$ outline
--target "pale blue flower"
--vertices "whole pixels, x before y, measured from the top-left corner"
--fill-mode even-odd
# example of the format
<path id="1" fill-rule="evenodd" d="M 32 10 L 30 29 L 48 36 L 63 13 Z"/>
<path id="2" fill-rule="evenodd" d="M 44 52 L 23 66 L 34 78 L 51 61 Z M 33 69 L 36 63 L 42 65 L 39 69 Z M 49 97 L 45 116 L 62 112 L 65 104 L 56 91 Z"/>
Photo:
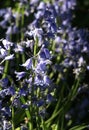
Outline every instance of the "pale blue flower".
<path id="1" fill-rule="evenodd" d="M 5 49 L 1 48 L 0 50 L 1 56 L 0 57 L 2 58 L 6 56 L 7 56 L 8 53 Z"/>
<path id="2" fill-rule="evenodd" d="M 16 53 L 19 52 L 21 52 L 21 54 L 24 50 L 22 46 L 18 44 L 17 44 L 14 50 Z"/>
<path id="3" fill-rule="evenodd" d="M 14 54 L 12 54 L 10 55 L 5 57 L 5 60 L 10 60 L 14 58 Z"/>
<path id="4" fill-rule="evenodd" d="M 27 72 L 21 71 L 23 72 L 19 72 L 15 71 L 16 77 L 17 78 L 19 78 L 16 80 L 19 80 L 24 77 L 25 77 L 26 73 Z"/>
<path id="5" fill-rule="evenodd" d="M 46 48 L 42 48 L 40 52 L 39 57 L 43 60 L 50 59 L 51 58 L 50 51 Z"/>
<path id="6" fill-rule="evenodd" d="M 29 59 L 24 63 L 20 66 L 26 67 L 26 71 L 27 70 L 31 69 L 32 65 L 32 58 Z"/>
<path id="7" fill-rule="evenodd" d="M 6 50 L 9 50 L 12 45 L 13 47 L 13 43 L 8 41 L 9 40 L 4 39 L 3 41 L 2 39 L 2 42 Z"/>
<path id="8" fill-rule="evenodd" d="M 14 54 L 10 54 L 10 55 L 5 57 L 1 62 L 0 64 L 1 64 L 5 61 L 14 59 Z"/>

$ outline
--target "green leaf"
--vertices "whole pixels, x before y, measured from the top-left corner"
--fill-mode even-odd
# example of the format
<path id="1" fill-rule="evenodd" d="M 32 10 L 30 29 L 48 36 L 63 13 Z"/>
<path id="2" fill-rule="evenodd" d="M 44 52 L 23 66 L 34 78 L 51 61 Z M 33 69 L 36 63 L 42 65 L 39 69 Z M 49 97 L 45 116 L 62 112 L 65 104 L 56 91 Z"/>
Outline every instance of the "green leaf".
<path id="1" fill-rule="evenodd" d="M 20 130 L 20 127 L 19 127 L 14 130 Z"/>
<path id="2" fill-rule="evenodd" d="M 57 130 L 57 124 L 53 124 L 52 126 L 52 130 Z"/>
<path id="3" fill-rule="evenodd" d="M 25 111 L 26 110 L 22 109 L 19 108 L 15 113 L 14 118 L 14 122 L 15 128 L 19 126 L 19 125 L 24 119 L 25 115 Z"/>
<path id="4" fill-rule="evenodd" d="M 79 125 L 75 126 L 69 129 L 70 130 L 84 130 L 84 128 L 87 128 L 87 125 Z"/>

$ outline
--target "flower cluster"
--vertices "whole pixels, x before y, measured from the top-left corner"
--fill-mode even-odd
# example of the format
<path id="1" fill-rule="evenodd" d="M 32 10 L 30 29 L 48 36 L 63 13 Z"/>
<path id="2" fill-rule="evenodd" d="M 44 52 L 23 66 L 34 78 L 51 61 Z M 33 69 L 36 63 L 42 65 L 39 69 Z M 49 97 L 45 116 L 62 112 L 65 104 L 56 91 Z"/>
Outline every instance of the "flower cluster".
<path id="1" fill-rule="evenodd" d="M 15 4 L 15 8 L 9 7 L 5 9 L 0 9 L 0 26 L 2 33 L 3 39 L 1 36 L 0 45 L 0 106 L 0 117 L 2 124 L 0 124 L 1 129 L 7 130 L 16 128 L 20 125 L 21 130 L 30 128 L 32 124 L 30 122 L 37 125 L 36 126 L 39 130 L 43 128 L 39 122 L 45 121 L 49 118 L 52 112 L 55 116 L 51 115 L 53 120 L 58 115 L 62 111 L 63 114 L 64 106 L 66 106 L 64 120 L 68 123 L 71 121 L 76 122 L 75 124 L 82 122 L 82 119 L 86 117 L 86 113 L 85 108 L 88 112 L 89 100 L 84 96 L 82 99 L 81 94 L 82 89 L 86 91 L 86 85 L 88 90 L 89 83 L 86 79 L 88 75 L 89 65 L 89 43 L 88 45 L 89 39 L 89 33 L 87 29 L 77 29 L 76 27 L 72 27 L 71 21 L 74 16 L 73 11 L 76 7 L 76 0 L 57 0 L 44 2 L 39 0 L 19 0 L 17 1 L 13 0 Z M 80 109 L 83 113 L 78 114 L 78 118 L 76 121 L 75 113 L 80 111 Z M 74 102 L 81 98 L 80 106 Z M 69 102 L 72 107 L 69 109 L 65 102 Z M 78 85 L 74 82 L 78 79 L 79 83 Z M 89 93 L 85 92 L 88 96 L 89 96 Z M 60 106 L 63 105 L 61 110 Z M 54 106 L 58 103 L 59 105 Z M 73 92 L 73 97 L 71 96 Z M 61 101 L 62 97 L 64 99 Z M 51 111 L 51 106 L 53 108 Z M 70 126 L 73 124 L 71 122 Z M 33 130 L 35 127 L 33 125 Z M 57 115 L 57 111 L 59 112 Z M 17 118 L 19 118 L 17 122 Z"/>

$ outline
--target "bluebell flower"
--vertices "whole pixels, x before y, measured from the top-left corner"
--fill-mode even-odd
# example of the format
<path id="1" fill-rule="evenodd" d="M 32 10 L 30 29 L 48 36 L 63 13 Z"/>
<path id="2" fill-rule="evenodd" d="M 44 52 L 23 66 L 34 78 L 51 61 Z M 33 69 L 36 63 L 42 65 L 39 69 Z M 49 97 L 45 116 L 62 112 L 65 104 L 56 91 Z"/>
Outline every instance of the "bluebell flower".
<path id="1" fill-rule="evenodd" d="M 4 61 L 9 60 L 10 60 L 14 59 L 14 54 L 10 54 L 10 55 L 5 57 Z"/>
<path id="2" fill-rule="evenodd" d="M 46 103 L 50 103 L 55 100 L 53 96 L 50 94 L 47 95 Z"/>
<path id="3" fill-rule="evenodd" d="M 42 99 L 38 101 L 37 102 L 37 106 L 40 107 L 44 105 L 45 103 L 46 102 Z"/>
<path id="4" fill-rule="evenodd" d="M 42 16 L 43 19 L 43 17 L 46 9 L 46 2 L 45 4 L 42 0 L 42 2 L 40 2 L 37 8 L 37 13 L 35 14 L 36 18 L 37 19 L 41 19 Z M 36 17 L 38 16 L 41 16 L 41 17 Z M 38 15 L 39 14 L 41 15 Z"/>
<path id="5" fill-rule="evenodd" d="M 7 96 L 11 95 L 11 93 L 9 89 L 10 88 L 4 88 L 6 89 L 3 89 L 0 91 L 0 95 L 3 99 L 6 95 Z"/>
<path id="6" fill-rule="evenodd" d="M 51 57 L 49 50 L 46 48 L 42 48 L 39 54 L 39 57 L 44 60 L 52 58 Z"/>
<path id="7" fill-rule="evenodd" d="M 43 31 L 42 28 L 36 28 L 27 34 L 29 34 L 29 35 L 34 37 L 34 39 L 35 41 L 38 37 L 38 40 L 42 40 Z"/>
<path id="8" fill-rule="evenodd" d="M 26 79 L 26 83 L 31 84 L 32 84 L 32 76 L 30 76 L 29 79 Z"/>
<path id="9" fill-rule="evenodd" d="M 8 8 L 6 13 L 5 13 L 4 18 L 7 22 L 8 21 L 10 20 L 12 15 L 12 11 L 11 8 Z"/>
<path id="10" fill-rule="evenodd" d="M 29 40 L 27 38 L 27 40 L 25 43 L 26 48 L 25 46 L 24 51 L 29 57 L 33 57 L 33 50 L 35 42 L 34 40 Z"/>
<path id="11" fill-rule="evenodd" d="M 85 62 L 86 61 L 82 58 L 84 57 L 80 57 L 78 61 L 78 65 L 79 67 L 84 66 Z"/>
<path id="12" fill-rule="evenodd" d="M 0 26 L 4 28 L 2 29 L 6 29 L 7 27 L 7 21 L 4 20 L 0 22 Z"/>
<path id="13" fill-rule="evenodd" d="M 5 108 L 4 106 L 1 110 L 4 116 L 6 117 L 10 117 L 11 115 L 11 110 L 7 105 Z"/>
<path id="14" fill-rule="evenodd" d="M 2 48 L 0 50 L 1 55 L 0 53 L 0 58 L 5 58 L 3 57 L 7 56 L 8 53 L 7 50 L 6 50 Z"/>
<path id="15" fill-rule="evenodd" d="M 15 45 L 15 48 L 14 49 L 15 53 L 21 52 L 22 54 L 24 52 L 24 48 L 20 45 L 19 44 Z"/>
<path id="16" fill-rule="evenodd" d="M 26 70 L 28 70 L 32 68 L 32 58 L 29 59 L 24 63 L 20 66 L 26 67 Z"/>
<path id="17" fill-rule="evenodd" d="M 4 67 L 2 66 L 0 66 L 0 74 L 2 74 L 4 70 Z"/>
<path id="18" fill-rule="evenodd" d="M 42 19 L 44 15 L 44 11 L 43 10 L 39 10 L 35 15 L 35 16 L 38 21 L 41 17 Z"/>
<path id="19" fill-rule="evenodd" d="M 29 40 L 33 40 L 33 32 L 31 31 L 26 31 L 25 35 L 25 39 L 26 38 Z"/>
<path id="20" fill-rule="evenodd" d="M 7 77 L 2 79 L 1 78 L 0 83 L 1 87 L 6 88 L 7 88 L 9 81 Z"/>
<path id="21" fill-rule="evenodd" d="M 28 109 L 29 105 L 27 104 L 23 104 L 22 103 L 21 108 Z"/>
<path id="22" fill-rule="evenodd" d="M 12 128 L 11 124 L 8 120 L 4 119 L 2 125 L 3 128 L 1 129 L 6 130 L 12 129 Z"/>
<path id="23" fill-rule="evenodd" d="M 14 59 L 14 54 L 10 54 L 12 55 L 7 56 L 2 60 L 0 64 L 4 63 L 5 61 Z"/>
<path id="24" fill-rule="evenodd" d="M 33 5 L 38 3 L 40 1 L 38 0 L 31 0 L 30 3 L 30 4 L 34 4 Z"/>
<path id="25" fill-rule="evenodd" d="M 0 17 L 4 15 L 6 13 L 6 9 L 4 8 L 2 9 L 0 9 Z"/>
<path id="26" fill-rule="evenodd" d="M 45 4 L 42 0 L 39 4 L 40 5 L 36 8 L 39 10 L 45 10 L 46 8 L 46 2 Z"/>
<path id="27" fill-rule="evenodd" d="M 10 35 L 17 34 L 19 33 L 19 28 L 15 25 L 11 26 L 10 25 L 7 29 L 6 34 L 6 39 L 10 39 Z"/>
<path id="28" fill-rule="evenodd" d="M 20 88 L 19 92 L 17 93 L 22 96 L 26 96 L 27 93 L 25 89 L 24 88 Z"/>
<path id="29" fill-rule="evenodd" d="M 48 86 L 50 85 L 52 81 L 51 80 L 47 75 L 44 75 L 44 76 L 43 80 L 45 85 Z"/>
<path id="30" fill-rule="evenodd" d="M 43 86 L 43 88 L 45 88 L 51 84 L 51 81 L 49 77 L 45 74 L 43 74 L 39 73 L 38 75 L 37 73 L 34 79 L 34 84 L 40 86 L 38 85 Z"/>
<path id="31" fill-rule="evenodd" d="M 29 40 L 27 39 L 26 43 L 25 41 L 26 47 L 29 47 L 33 50 L 34 41 L 33 40 Z"/>
<path id="32" fill-rule="evenodd" d="M 76 0 L 64 0 L 66 1 L 61 0 L 60 2 L 61 6 L 59 7 L 61 7 L 61 11 L 64 12 L 66 12 L 70 10 L 70 9 L 74 9 L 74 8 L 76 5 Z"/>
<path id="33" fill-rule="evenodd" d="M 13 47 L 13 43 L 8 41 L 9 40 L 3 39 L 2 42 L 6 50 L 9 50 L 12 45 Z"/>
<path id="34" fill-rule="evenodd" d="M 21 103 L 19 97 L 18 96 L 16 97 L 12 100 L 12 105 L 16 107 L 17 108 L 21 107 Z"/>
<path id="35" fill-rule="evenodd" d="M 12 32 L 12 34 L 18 34 L 19 32 L 19 28 L 15 25 L 13 25 Z"/>
<path id="36" fill-rule="evenodd" d="M 7 29 L 6 34 L 6 38 L 9 39 L 10 35 L 13 33 L 12 28 L 12 26 L 9 26 Z"/>
<path id="37" fill-rule="evenodd" d="M 17 81 L 23 78 L 24 76 L 25 78 L 26 72 L 25 71 L 19 72 L 15 71 L 16 76 L 17 80 Z"/>
<path id="38" fill-rule="evenodd" d="M 5 130 L 6 128 L 7 123 L 5 119 L 3 122 L 3 129 Z"/>
<path id="39" fill-rule="evenodd" d="M 8 89 L 9 94 L 13 96 L 14 94 L 15 96 L 15 90 L 14 86 L 10 86 Z"/>
<path id="40" fill-rule="evenodd" d="M 35 77 L 34 82 L 34 84 L 39 86 L 39 85 L 43 86 L 44 82 L 43 81 L 43 76 L 41 74 L 37 74 Z"/>
<path id="41" fill-rule="evenodd" d="M 51 63 L 51 61 L 50 60 L 46 60 L 42 61 L 44 60 L 41 61 L 40 59 L 36 66 L 36 67 L 32 69 L 34 69 L 36 73 L 41 73 L 39 74 L 45 73 L 47 69 L 47 65 L 50 65 Z"/>
<path id="42" fill-rule="evenodd" d="M 35 69 L 37 73 L 44 73 L 46 70 L 46 62 L 44 61 L 42 62 L 41 60 L 37 65 L 37 67 Z"/>

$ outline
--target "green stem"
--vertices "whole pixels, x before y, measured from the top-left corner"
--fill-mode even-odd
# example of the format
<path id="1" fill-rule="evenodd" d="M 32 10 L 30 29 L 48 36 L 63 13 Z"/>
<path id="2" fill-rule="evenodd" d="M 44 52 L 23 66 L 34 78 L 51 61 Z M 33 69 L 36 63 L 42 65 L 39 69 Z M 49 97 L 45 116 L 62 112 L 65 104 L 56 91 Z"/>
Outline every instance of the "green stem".
<path id="1" fill-rule="evenodd" d="M 38 108 L 36 106 L 36 120 L 37 126 L 37 130 L 40 130 L 40 121 L 38 113 Z"/>
<path id="2" fill-rule="evenodd" d="M 21 22 L 21 26 L 23 29 L 24 21 L 24 5 L 22 8 L 22 17 Z M 24 38 L 24 34 L 22 29 L 21 36 L 21 40 L 22 42 Z"/>
<path id="3" fill-rule="evenodd" d="M 34 46 L 34 56 L 36 56 L 37 51 L 38 47 L 37 49 L 38 42 L 38 38 L 36 36 L 36 40 Z"/>
<path id="4" fill-rule="evenodd" d="M 47 124 L 47 126 L 50 126 L 52 120 L 55 118 L 60 114 L 60 117 L 61 115 L 64 111 L 65 110 L 65 114 L 70 106 L 72 102 L 71 100 L 74 95 L 76 92 L 80 81 L 80 79 L 78 79 L 77 81 L 75 80 L 75 82 L 74 85 L 73 85 L 71 90 L 66 100 L 67 101 L 62 104 L 62 107 L 58 110 L 59 107 L 59 103 L 61 103 L 58 101 L 58 105 L 56 106 L 56 108 L 55 108 L 56 110 L 54 110 L 53 114 L 52 114 L 51 118 L 50 118 L 45 122 Z M 75 91 L 73 92 L 73 90 Z M 57 110 L 58 110 L 58 111 Z"/>
<path id="5" fill-rule="evenodd" d="M 5 65 L 3 74 L 2 78 L 4 78 L 8 75 L 9 69 L 9 65 L 10 61 L 6 60 L 8 61 L 5 61 Z M 9 55 L 11 51 L 11 48 L 8 53 Z"/>
<path id="6" fill-rule="evenodd" d="M 15 130 L 14 119 L 14 107 L 12 105 L 12 130 Z"/>
<path id="7" fill-rule="evenodd" d="M 4 72 L 2 78 L 4 78 L 8 75 L 9 67 L 8 69 L 9 65 L 9 61 L 6 61 L 5 64 Z"/>
<path id="8" fill-rule="evenodd" d="M 28 125 L 29 130 L 33 130 L 32 118 L 29 110 L 27 110 L 29 109 L 25 110 L 26 115 L 29 120 Z M 26 103 L 24 97 L 21 97 L 21 100 L 24 105 Z"/>

